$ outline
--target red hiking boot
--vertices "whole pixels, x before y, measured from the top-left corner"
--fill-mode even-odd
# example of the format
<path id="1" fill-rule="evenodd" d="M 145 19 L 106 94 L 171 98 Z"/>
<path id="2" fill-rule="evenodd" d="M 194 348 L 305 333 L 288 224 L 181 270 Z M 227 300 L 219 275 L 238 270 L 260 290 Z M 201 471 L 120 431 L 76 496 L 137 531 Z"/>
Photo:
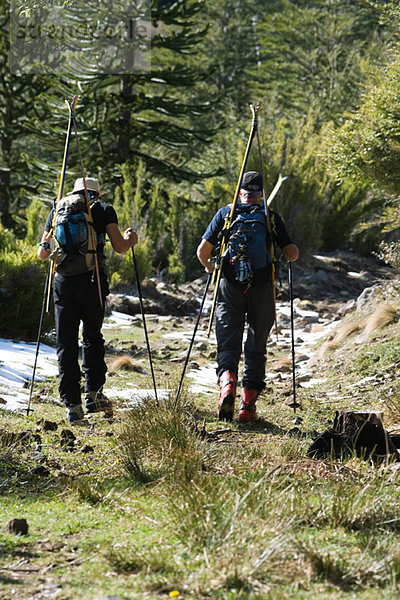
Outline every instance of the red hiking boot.
<path id="1" fill-rule="evenodd" d="M 246 423 L 257 419 L 256 408 L 256 401 L 260 393 L 258 390 L 242 388 L 241 402 L 239 412 L 239 422 Z"/>
<path id="2" fill-rule="evenodd" d="M 218 380 L 220 387 L 220 396 L 218 408 L 218 416 L 220 420 L 232 421 L 234 412 L 234 405 L 236 393 L 237 377 L 234 372 L 224 371 Z"/>

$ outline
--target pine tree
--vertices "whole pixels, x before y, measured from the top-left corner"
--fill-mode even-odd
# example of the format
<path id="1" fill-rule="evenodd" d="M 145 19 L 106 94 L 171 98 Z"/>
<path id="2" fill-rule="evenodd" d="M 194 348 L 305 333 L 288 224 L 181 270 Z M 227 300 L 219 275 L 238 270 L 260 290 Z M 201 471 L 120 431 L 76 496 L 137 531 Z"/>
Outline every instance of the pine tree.
<path id="1" fill-rule="evenodd" d="M 20 206 L 26 207 L 30 201 L 30 196 L 38 187 L 38 182 L 33 175 L 33 169 L 28 157 L 29 149 L 32 143 L 31 134 L 32 121 L 37 111 L 37 103 L 40 96 L 52 85 L 49 77 L 37 75 L 17 75 L 11 72 L 9 64 L 10 48 L 10 5 L 9 0 L 0 0 L 0 67 L 2 74 L 0 81 L 0 193 L 0 216 L 2 224 L 8 228 L 15 228 L 22 233 L 21 221 L 24 215 L 19 209 Z"/>
<path id="2" fill-rule="evenodd" d="M 122 63 L 113 73 L 112 64 L 103 67 L 104 74 L 94 75 L 95 65 L 93 61 L 95 52 L 89 45 L 86 49 L 83 40 L 75 35 L 74 44 L 81 44 L 82 52 L 79 73 L 71 71 L 68 75 L 71 83 L 75 78 L 76 84 L 82 91 L 79 112 L 85 123 L 84 135 L 90 169 L 101 170 L 109 176 L 115 176 L 114 165 L 130 161 L 135 169 L 141 159 L 147 171 L 177 181 L 199 177 L 188 167 L 189 163 L 202 149 L 209 138 L 210 130 L 206 125 L 204 116 L 210 111 L 210 103 L 200 103 L 196 96 L 197 82 L 207 74 L 201 72 L 201 65 L 188 66 L 187 57 L 194 53 L 204 37 L 205 29 L 198 14 L 203 6 L 202 0 L 173 0 L 165 4 L 153 0 L 151 7 L 151 22 L 153 30 L 149 66 L 136 70 Z M 110 11 L 107 5 L 77 3 L 69 8 L 71 18 L 75 22 L 84 19 L 90 22 L 93 30 L 106 24 Z M 127 15 L 125 2 L 112 2 L 112 18 L 122 21 Z"/>
<path id="3" fill-rule="evenodd" d="M 257 70 L 252 70 L 256 83 L 255 89 L 262 95 L 268 107 L 272 109 L 272 121 L 284 117 L 307 114 L 310 106 L 320 110 L 321 122 L 328 120 L 340 121 L 344 111 L 356 107 L 365 77 L 362 71 L 362 59 L 371 55 L 371 45 L 376 55 L 375 60 L 382 56 L 380 36 L 379 12 L 375 9 L 350 0 L 322 0 L 310 2 L 306 0 L 283 0 L 275 5 L 275 9 L 266 14 L 260 24 L 261 60 Z"/>
<path id="4" fill-rule="evenodd" d="M 360 107 L 358 111 L 353 112 L 341 128 L 331 131 L 326 143 L 326 153 L 332 165 L 335 169 L 338 177 L 351 177 L 360 182 L 378 185 L 390 193 L 398 195 L 400 188 L 400 102 L 398 91 L 400 84 L 400 56 L 394 62 L 375 75 Z"/>
<path id="5" fill-rule="evenodd" d="M 76 117 L 86 174 L 96 176 L 107 185 L 111 200 L 115 186 L 122 182 L 120 166 L 127 163 L 134 172 L 142 162 L 148 177 L 162 177 L 171 182 L 199 179 L 199 171 L 206 171 L 203 151 L 210 138 L 211 129 L 207 117 L 211 109 L 210 95 L 206 101 L 199 99 L 197 84 L 207 76 L 199 61 L 189 61 L 189 57 L 194 57 L 204 37 L 206 28 L 201 17 L 204 0 L 158 2 L 153 0 L 151 7 L 151 59 L 149 68 L 130 69 L 119 63 L 114 71 L 108 48 L 86 37 L 85 23 L 90 23 L 90 32 L 103 31 L 107 23 L 126 20 L 129 3 L 120 0 L 112 3 L 82 2 L 69 3 L 61 13 L 65 30 L 65 41 L 61 60 L 53 53 L 48 69 L 52 69 L 55 61 L 61 67 L 57 76 L 47 76 L 50 85 L 44 86 L 29 122 L 30 143 L 24 143 L 24 158 L 30 169 L 35 169 L 35 177 L 30 177 L 32 192 L 39 190 L 50 200 L 57 188 L 64 147 L 68 116 L 64 100 L 79 94 Z M 72 138 L 65 188 L 69 189 L 80 172 L 75 142 Z M 40 3 L 42 11 L 58 3 L 40 2 L 30 8 L 30 19 L 45 18 L 48 13 L 36 12 Z M 29 98 L 26 107 L 22 97 L 17 116 L 23 118 L 30 113 Z M 135 6 L 139 12 L 148 5 L 147 1 Z M 20 132 L 15 132 L 14 139 L 20 139 Z M 22 210 L 26 203 L 21 199 L 19 203 Z M 30 80 L 44 78 L 30 75 Z M 29 193 L 26 202 L 30 203 Z M 99 73 L 100 63 L 103 71 Z"/>
<path id="6" fill-rule="evenodd" d="M 265 2 L 258 0 L 206 0 L 205 16 L 210 24 L 208 33 L 202 48 L 202 58 L 208 66 L 207 92 L 213 86 L 221 103 L 220 109 L 216 113 L 219 119 L 228 111 L 233 111 L 236 115 L 246 111 L 249 104 L 257 100 L 248 95 L 252 77 L 249 73 L 251 69 L 256 67 L 260 58 L 260 41 L 257 26 L 261 16 L 265 11 Z M 270 0 L 268 6 L 273 5 L 275 0 Z M 211 54 L 208 48 L 212 48 Z"/>

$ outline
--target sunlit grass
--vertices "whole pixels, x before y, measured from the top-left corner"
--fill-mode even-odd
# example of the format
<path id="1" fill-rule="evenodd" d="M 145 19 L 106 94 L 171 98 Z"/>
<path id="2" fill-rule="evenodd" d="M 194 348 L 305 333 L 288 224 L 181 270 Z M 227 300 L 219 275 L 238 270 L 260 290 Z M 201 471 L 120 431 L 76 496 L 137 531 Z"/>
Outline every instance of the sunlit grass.
<path id="1" fill-rule="evenodd" d="M 330 599 L 393 600 L 400 582 L 400 514 L 398 499 L 400 477 L 395 463 L 378 467 L 351 456 L 347 461 L 316 461 L 305 456 L 314 430 L 322 431 L 331 424 L 338 403 L 334 393 L 343 394 L 343 371 L 348 369 L 350 382 L 395 361 L 397 342 L 389 339 L 339 358 L 334 351 L 326 360 L 327 382 L 311 390 L 298 388 L 303 409 L 298 411 L 300 436 L 292 431 L 295 417 L 287 396 L 278 396 L 277 389 L 260 397 L 260 421 L 255 427 L 242 427 L 237 422 L 220 424 L 216 418 L 217 386 L 214 395 L 188 393 L 186 381 L 176 407 L 175 396 L 184 360 L 176 358 L 186 344 L 167 342 L 170 355 L 167 359 L 156 349 L 154 356 L 157 384 L 170 392 L 157 403 L 151 396 L 130 407 L 125 399 L 115 398 L 115 417 L 112 423 L 95 414 L 88 419 L 89 427 L 72 429 L 77 440 L 71 453 L 60 445 L 61 429 L 68 428 L 63 407 L 51 401 L 57 397 L 57 380 L 36 384 L 32 415 L 0 413 L 0 429 L 15 432 L 29 430 L 40 436 L 48 477 L 34 476 L 35 457 L 33 444 L 14 444 L 5 436 L 0 447 L 0 521 L 4 523 L 14 516 L 28 519 L 30 535 L 16 537 L 3 530 L 0 552 L 6 570 L 23 558 L 29 561 L 29 572 L 21 573 L 18 586 L 0 576 L 0 595 L 7 597 L 11 584 L 17 590 L 13 597 L 19 600 L 41 588 L 44 575 L 61 584 L 63 596 L 89 600 L 105 594 L 143 600 L 167 597 L 176 589 L 182 598 L 223 600 Z M 152 389 L 142 328 L 119 336 L 109 329 L 107 334 L 129 357 L 128 366 L 140 364 L 148 373 L 131 368 L 117 369 L 107 379 L 107 387 L 125 391 L 137 388 Z M 346 401 L 346 407 L 373 406 L 377 401 L 376 388 L 372 387 Z M 397 400 L 397 386 L 393 380 L 391 397 L 382 383 L 383 400 L 393 399 L 393 419 Z M 40 418 L 57 423 L 56 431 L 42 431 Z M 156 331 L 155 346 L 162 343 L 164 331 Z M 143 354 L 130 353 L 129 344 L 139 347 Z"/>

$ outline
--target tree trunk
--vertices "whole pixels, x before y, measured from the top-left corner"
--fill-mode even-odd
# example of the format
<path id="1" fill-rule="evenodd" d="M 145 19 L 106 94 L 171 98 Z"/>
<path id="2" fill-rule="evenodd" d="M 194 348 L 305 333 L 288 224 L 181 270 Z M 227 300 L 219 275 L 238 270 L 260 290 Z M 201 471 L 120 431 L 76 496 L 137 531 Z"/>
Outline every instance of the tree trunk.
<path id="1" fill-rule="evenodd" d="M 378 413 L 370 411 L 346 411 L 336 412 L 333 429 L 337 434 L 341 435 L 347 447 L 360 457 L 371 457 L 378 460 L 392 455 L 399 459 L 399 455 L 389 435 L 383 426 L 382 419 L 382 413 Z"/>
<path id="2" fill-rule="evenodd" d="M 8 137 L 1 137 L 2 163 L 4 164 L 0 170 L 0 213 L 2 225 L 6 228 L 12 228 L 14 221 L 10 212 L 10 206 L 11 202 L 10 193 L 10 187 L 11 171 L 10 166 L 11 144 L 11 139 Z"/>
<path id="3" fill-rule="evenodd" d="M 121 75 L 120 86 L 120 91 L 121 107 L 119 121 L 119 133 L 117 136 L 117 152 L 120 164 L 128 161 L 131 157 L 130 149 L 131 127 L 131 112 L 130 105 L 133 89 L 132 76 L 128 74 Z"/>
<path id="4" fill-rule="evenodd" d="M 314 441 L 308 450 L 307 455 L 316 458 L 347 458 L 353 456 L 365 459 L 369 458 L 377 462 L 388 459 L 400 461 L 400 455 L 393 441 L 388 433 L 384 428 L 382 422 L 382 414 L 371 411 L 354 411 L 347 410 L 336 412 L 333 428 L 326 431 Z"/>

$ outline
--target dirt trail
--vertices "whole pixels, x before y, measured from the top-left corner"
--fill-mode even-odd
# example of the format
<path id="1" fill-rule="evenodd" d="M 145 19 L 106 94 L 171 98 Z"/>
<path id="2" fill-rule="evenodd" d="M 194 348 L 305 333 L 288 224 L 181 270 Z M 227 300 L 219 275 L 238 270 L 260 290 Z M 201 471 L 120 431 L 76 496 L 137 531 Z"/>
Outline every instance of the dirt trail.
<path id="1" fill-rule="evenodd" d="M 296 372 L 296 382 L 303 387 L 311 387 L 321 381 L 313 376 L 316 364 L 314 345 L 322 337 L 346 314 L 356 309 L 361 298 L 373 293 L 373 286 L 393 277 L 393 272 L 370 258 L 363 258 L 349 252 L 336 254 L 314 255 L 305 262 L 293 265 L 294 317 Z M 158 351 L 167 359 L 170 352 L 170 362 L 175 363 L 179 372 L 186 356 L 195 323 L 195 312 L 204 291 L 206 275 L 192 282 L 178 286 L 168 285 L 164 283 L 144 282 L 143 289 L 146 315 L 152 325 L 167 330 L 162 335 L 166 348 Z M 277 285 L 277 309 L 278 337 L 271 331 L 267 349 L 267 386 L 270 381 L 276 391 L 290 388 L 292 379 L 290 312 L 287 273 L 281 273 Z M 0 360 L 1 402 L 3 408 L 14 410 L 23 408 L 28 396 L 28 386 L 34 359 L 35 344 L 22 345 L 8 345 L 2 349 L 4 360 Z M 215 368 L 216 343 L 214 334 L 208 339 L 206 333 L 209 305 L 207 301 L 188 365 L 187 374 L 191 381 L 190 392 L 217 395 Z M 134 289 L 122 288 L 109 296 L 105 327 L 129 327 L 135 322 L 141 322 L 137 295 Z M 37 377 L 56 374 L 56 355 L 53 349 L 41 345 L 37 373 Z M 111 396 L 129 399 L 132 395 L 132 389 L 111 389 Z M 147 389 L 135 389 L 135 398 L 152 393 L 150 382 Z M 125 352 L 117 339 L 117 348 L 108 345 L 107 352 Z M 171 324 L 181 324 L 176 332 L 166 325 Z M 24 358 L 20 361 L 22 349 Z"/>
<path id="2" fill-rule="evenodd" d="M 312 256 L 306 263 L 293 266 L 294 341 L 297 385 L 308 388 L 320 383 L 323 379 L 314 375 L 319 361 L 315 355 L 315 344 L 332 330 L 345 315 L 355 310 L 360 303 L 374 293 L 373 286 L 393 277 L 392 270 L 379 264 L 373 259 L 363 258 L 348 252 Z M 267 364 L 266 381 L 272 383 L 275 390 L 287 392 L 292 386 L 292 360 L 290 304 L 287 273 L 281 273 L 277 286 L 277 313 L 278 335 L 272 330 L 267 346 Z M 196 365 L 196 350 L 198 355 L 207 343 L 215 343 L 214 337 L 209 341 L 204 334 L 204 329 L 200 329 L 192 358 L 192 367 L 187 375 L 193 380 L 191 391 L 215 395 L 217 391 L 215 371 L 215 363 Z"/>

